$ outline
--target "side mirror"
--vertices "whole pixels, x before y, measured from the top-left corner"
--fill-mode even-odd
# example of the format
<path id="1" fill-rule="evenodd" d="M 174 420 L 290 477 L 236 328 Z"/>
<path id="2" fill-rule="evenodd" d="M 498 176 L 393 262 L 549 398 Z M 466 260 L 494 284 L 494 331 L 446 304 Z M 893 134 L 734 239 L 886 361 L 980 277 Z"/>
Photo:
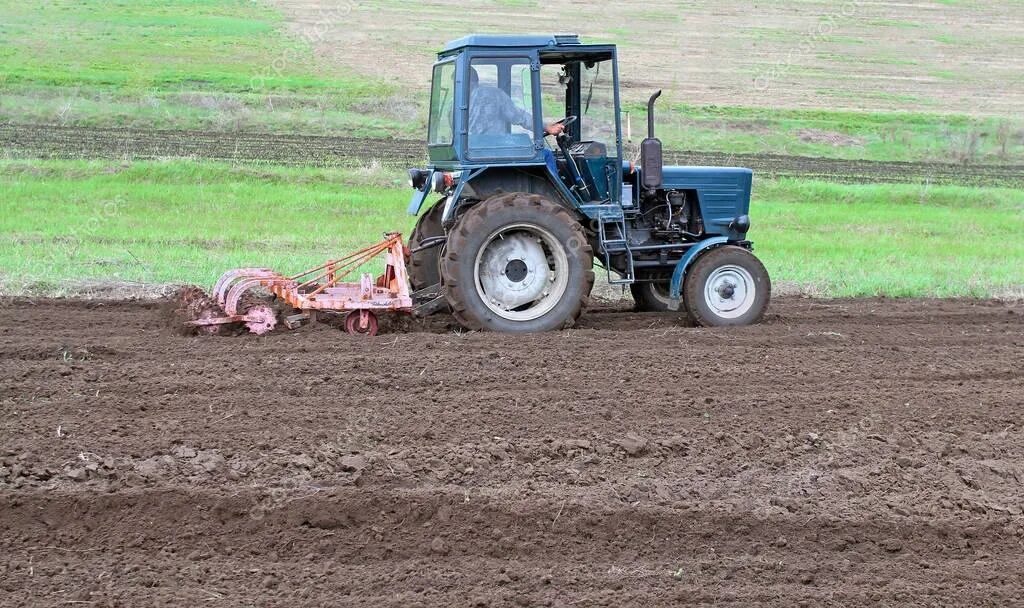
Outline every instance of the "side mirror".
<path id="1" fill-rule="evenodd" d="M 663 149 L 662 142 L 655 137 L 654 126 L 654 104 L 663 92 L 659 90 L 650 97 L 648 104 L 648 135 L 641 144 L 641 158 L 642 184 L 645 189 L 653 190 L 663 186 Z"/>

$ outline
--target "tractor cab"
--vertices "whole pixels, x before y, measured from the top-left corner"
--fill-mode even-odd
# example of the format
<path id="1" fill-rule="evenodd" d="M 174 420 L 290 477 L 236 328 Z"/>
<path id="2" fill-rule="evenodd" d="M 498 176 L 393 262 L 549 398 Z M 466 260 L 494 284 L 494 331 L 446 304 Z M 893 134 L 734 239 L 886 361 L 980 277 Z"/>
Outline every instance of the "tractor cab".
<path id="1" fill-rule="evenodd" d="M 622 154 L 616 50 L 613 45 L 583 45 L 576 35 L 534 36 L 476 35 L 450 42 L 440 54 L 433 71 L 428 128 L 428 154 L 435 171 L 461 171 L 463 175 L 498 165 L 519 168 L 547 184 L 534 186 L 543 190 L 557 189 L 558 196 L 579 205 L 617 204 L 622 198 Z M 546 128 L 555 123 L 564 125 L 564 131 L 558 136 L 545 135 Z M 426 182 L 424 173 L 414 176 Z"/>

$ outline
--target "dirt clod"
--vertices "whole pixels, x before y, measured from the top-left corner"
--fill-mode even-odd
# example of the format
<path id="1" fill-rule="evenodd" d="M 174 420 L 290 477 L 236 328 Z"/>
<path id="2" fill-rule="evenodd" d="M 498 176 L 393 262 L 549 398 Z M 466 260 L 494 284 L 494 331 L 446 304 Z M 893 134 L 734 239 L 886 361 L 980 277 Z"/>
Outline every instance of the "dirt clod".
<path id="1" fill-rule="evenodd" d="M 345 456 L 339 459 L 339 467 L 342 471 L 349 472 L 359 472 L 366 468 L 367 464 L 365 456 L 359 455 L 348 455 L 350 456 Z"/>
<path id="2" fill-rule="evenodd" d="M 432 553 L 443 555 L 447 555 L 450 549 L 445 541 L 439 537 L 435 537 L 430 544 L 430 549 Z"/>
<path id="3" fill-rule="evenodd" d="M 882 543 L 882 547 L 888 552 L 893 553 L 900 552 L 903 548 L 903 543 L 899 539 L 893 538 L 887 538 Z"/>
<path id="4" fill-rule="evenodd" d="M 635 456 L 641 454 L 647 447 L 647 440 L 635 433 L 630 432 L 624 437 L 615 441 L 615 444 L 622 448 L 625 452 L 631 456 Z"/>

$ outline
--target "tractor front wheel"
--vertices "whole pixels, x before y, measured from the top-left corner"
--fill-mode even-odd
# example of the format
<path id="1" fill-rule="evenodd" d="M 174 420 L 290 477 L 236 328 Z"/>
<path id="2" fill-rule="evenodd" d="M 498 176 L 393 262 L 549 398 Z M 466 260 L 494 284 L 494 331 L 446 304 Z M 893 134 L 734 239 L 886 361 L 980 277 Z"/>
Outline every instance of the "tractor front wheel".
<path id="1" fill-rule="evenodd" d="M 770 278 L 762 263 L 748 250 L 737 246 L 722 246 L 701 254 L 687 272 L 683 288 L 683 301 L 695 324 L 706 327 L 747 325 L 756 323 L 762 318 L 768 307 L 771 289 Z"/>
<path id="2" fill-rule="evenodd" d="M 533 332 L 553 330 L 572 326 L 587 304 L 594 279 L 592 250 L 578 221 L 564 208 L 540 196 L 521 193 L 498 195 L 477 204 L 464 213 L 450 233 L 440 266 L 446 296 L 456 319 L 464 326 L 471 329 L 510 332 Z"/>

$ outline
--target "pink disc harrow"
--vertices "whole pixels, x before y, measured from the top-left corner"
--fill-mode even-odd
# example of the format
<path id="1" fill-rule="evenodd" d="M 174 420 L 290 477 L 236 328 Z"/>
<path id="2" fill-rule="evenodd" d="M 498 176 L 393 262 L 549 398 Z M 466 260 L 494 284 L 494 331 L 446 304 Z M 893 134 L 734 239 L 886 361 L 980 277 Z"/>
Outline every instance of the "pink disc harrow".
<path id="1" fill-rule="evenodd" d="M 413 305 L 405 263 L 406 250 L 399 233 L 388 233 L 382 241 L 336 260 L 329 260 L 323 264 L 288 277 L 266 268 L 242 268 L 225 272 L 213 286 L 212 297 L 222 310 L 223 316 L 208 315 L 186 323 L 204 330 L 223 324 L 242 323 L 253 333 L 262 335 L 273 330 L 277 323 L 277 316 L 273 308 L 265 304 L 253 305 L 241 312 L 242 296 L 254 288 L 263 288 L 312 319 L 316 311 L 347 312 L 345 327 L 350 334 L 375 335 L 379 329 L 375 311 L 412 313 Z M 370 273 L 361 273 L 358 282 L 343 282 L 346 278 L 375 257 L 383 254 L 385 258 L 385 272 L 375 280 Z"/>

